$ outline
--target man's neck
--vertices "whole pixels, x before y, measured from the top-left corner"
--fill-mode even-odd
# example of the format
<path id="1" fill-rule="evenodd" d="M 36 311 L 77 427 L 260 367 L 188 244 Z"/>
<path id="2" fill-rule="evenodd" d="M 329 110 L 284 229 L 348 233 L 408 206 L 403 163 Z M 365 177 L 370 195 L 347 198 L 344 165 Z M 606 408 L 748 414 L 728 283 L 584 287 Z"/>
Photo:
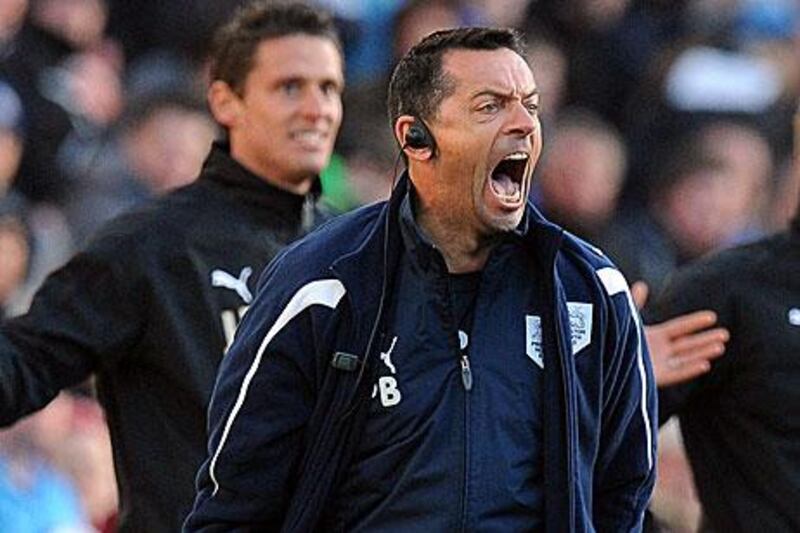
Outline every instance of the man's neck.
<path id="1" fill-rule="evenodd" d="M 265 168 L 256 160 L 251 157 L 236 150 L 235 146 L 231 145 L 229 155 L 240 165 L 254 175 L 273 186 L 291 193 L 302 196 L 308 194 L 312 187 L 315 178 L 312 174 L 302 180 L 297 179 L 293 180 L 283 179 L 279 176 Z"/>
<path id="2" fill-rule="evenodd" d="M 465 229 L 463 222 L 433 215 L 430 211 L 419 206 L 415 217 L 419 226 L 436 247 L 441 251 L 449 273 L 463 273 L 480 271 L 484 268 L 490 253 L 498 241 L 496 236 L 488 237 L 480 235 L 478 231 Z"/>

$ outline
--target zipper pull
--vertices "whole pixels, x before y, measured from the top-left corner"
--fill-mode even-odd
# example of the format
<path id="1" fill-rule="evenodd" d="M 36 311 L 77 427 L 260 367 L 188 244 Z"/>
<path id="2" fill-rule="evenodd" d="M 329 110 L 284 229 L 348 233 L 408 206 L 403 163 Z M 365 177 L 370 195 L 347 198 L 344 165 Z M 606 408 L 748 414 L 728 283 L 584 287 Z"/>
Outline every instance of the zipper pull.
<path id="1" fill-rule="evenodd" d="M 301 215 L 301 225 L 303 233 L 307 233 L 314 227 L 315 209 L 315 203 L 311 194 L 307 194 L 304 199 Z"/>
<path id="2" fill-rule="evenodd" d="M 468 357 L 467 355 L 462 355 L 460 363 L 461 363 L 461 372 L 462 382 L 464 387 L 466 391 L 470 391 L 472 387 L 473 381 L 472 371 L 471 370 Z"/>

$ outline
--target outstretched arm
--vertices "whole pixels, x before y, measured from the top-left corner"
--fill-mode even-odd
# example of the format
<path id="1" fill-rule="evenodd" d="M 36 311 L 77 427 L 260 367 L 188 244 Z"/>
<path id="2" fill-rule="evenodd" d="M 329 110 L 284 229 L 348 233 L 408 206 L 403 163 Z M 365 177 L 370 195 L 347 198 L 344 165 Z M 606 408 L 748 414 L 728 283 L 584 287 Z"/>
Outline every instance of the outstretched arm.
<path id="1" fill-rule="evenodd" d="M 136 339 L 144 314 L 141 292 L 127 289 L 133 282 L 128 267 L 113 258 L 119 252 L 112 250 L 111 244 L 101 241 L 73 259 L 64 267 L 50 276 L 35 296 L 30 311 L 26 314 L 0 324 L 0 425 L 8 425 L 22 417 L 45 406 L 63 389 L 85 380 L 98 366 L 101 360 L 121 357 Z M 126 265 L 134 261 L 126 257 Z"/>

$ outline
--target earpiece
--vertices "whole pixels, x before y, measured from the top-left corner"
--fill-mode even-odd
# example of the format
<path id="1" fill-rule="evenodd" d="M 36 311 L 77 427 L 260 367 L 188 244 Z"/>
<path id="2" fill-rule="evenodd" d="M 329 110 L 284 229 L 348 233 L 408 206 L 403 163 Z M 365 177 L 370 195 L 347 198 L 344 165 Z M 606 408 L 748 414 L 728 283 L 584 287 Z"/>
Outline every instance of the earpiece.
<path id="1" fill-rule="evenodd" d="M 431 150 L 433 156 L 435 155 L 436 147 L 435 141 L 430 131 L 422 120 L 416 117 L 414 121 L 407 130 L 404 139 L 404 147 L 414 148 L 415 149 L 423 149 L 427 148 Z"/>
<path id="2" fill-rule="evenodd" d="M 411 148 L 417 149 L 430 148 L 432 144 L 431 136 L 426 126 L 421 121 L 415 120 L 415 122 L 410 126 L 405 135 L 405 145 Z"/>

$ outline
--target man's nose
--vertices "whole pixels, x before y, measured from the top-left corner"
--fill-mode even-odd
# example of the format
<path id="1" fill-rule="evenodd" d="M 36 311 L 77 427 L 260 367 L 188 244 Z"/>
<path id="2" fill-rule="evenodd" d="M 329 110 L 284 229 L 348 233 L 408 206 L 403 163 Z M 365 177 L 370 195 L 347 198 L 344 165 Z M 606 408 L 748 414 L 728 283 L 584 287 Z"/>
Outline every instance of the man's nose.
<path id="1" fill-rule="evenodd" d="M 331 101 L 331 97 L 320 87 L 309 87 L 304 96 L 301 109 L 304 116 L 312 118 L 318 118 L 330 114 L 334 107 L 334 103 Z"/>
<path id="2" fill-rule="evenodd" d="M 530 112 L 526 105 L 522 101 L 517 101 L 512 104 L 511 114 L 508 119 L 506 129 L 506 134 L 522 137 L 526 137 L 532 134 L 538 126 L 538 117 Z"/>

